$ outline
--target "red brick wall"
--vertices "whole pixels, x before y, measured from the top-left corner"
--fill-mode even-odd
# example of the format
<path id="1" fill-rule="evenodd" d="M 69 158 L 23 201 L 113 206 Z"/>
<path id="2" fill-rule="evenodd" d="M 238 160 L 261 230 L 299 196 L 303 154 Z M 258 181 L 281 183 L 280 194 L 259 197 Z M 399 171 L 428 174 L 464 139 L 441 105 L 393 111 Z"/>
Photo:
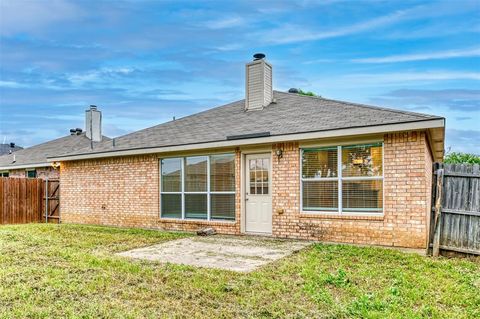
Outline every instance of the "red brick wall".
<path id="1" fill-rule="evenodd" d="M 240 232 L 240 160 L 240 154 L 237 150 L 236 171 L 236 181 L 237 185 L 236 208 L 237 214 L 235 222 L 205 222 L 159 218 L 159 160 L 157 155 L 137 156 L 68 162 L 63 162 L 61 166 L 61 208 L 62 222 L 110 225 L 118 226 L 193 231 L 203 227 L 212 226 L 220 232 L 233 234 Z"/>
<path id="2" fill-rule="evenodd" d="M 326 241 L 422 248 L 426 243 L 431 176 L 431 159 L 424 132 L 391 133 L 384 136 L 384 216 L 338 216 L 300 213 L 300 153 L 298 143 L 284 143 L 272 145 L 272 152 L 279 148 L 283 148 L 283 156 L 280 160 L 273 154 L 272 173 L 272 228 L 274 237 L 310 239 Z M 183 221 L 159 218 L 159 163 L 157 155 L 114 158 L 68 162 L 61 163 L 61 202 L 62 220 L 66 222 L 85 223 L 191 231 L 207 226 L 214 226 L 220 233 L 240 234 L 241 214 L 241 189 L 240 172 L 241 153 L 236 150 L 236 222 L 213 222 Z"/>
<path id="3" fill-rule="evenodd" d="M 44 179 L 48 177 L 50 179 L 58 179 L 60 175 L 58 169 L 56 170 L 52 168 L 54 167 L 38 167 L 40 168 L 36 168 L 37 173 L 37 177 L 40 178 Z M 14 177 L 25 178 L 26 176 L 26 170 L 24 169 L 17 169 L 15 170 L 9 170 L 9 175 L 10 177 Z"/>
<path id="4" fill-rule="evenodd" d="M 426 243 L 430 180 L 428 176 L 431 169 L 431 159 L 427 158 L 428 151 L 425 132 L 420 132 L 386 134 L 384 138 L 384 216 L 336 216 L 310 213 L 308 214 L 300 213 L 300 173 L 299 168 L 300 154 L 297 143 L 288 143 L 273 146 L 272 151 L 280 146 L 284 148 L 283 158 L 273 162 L 273 235 L 277 237 L 313 239 L 318 240 L 350 243 L 423 248 Z"/>

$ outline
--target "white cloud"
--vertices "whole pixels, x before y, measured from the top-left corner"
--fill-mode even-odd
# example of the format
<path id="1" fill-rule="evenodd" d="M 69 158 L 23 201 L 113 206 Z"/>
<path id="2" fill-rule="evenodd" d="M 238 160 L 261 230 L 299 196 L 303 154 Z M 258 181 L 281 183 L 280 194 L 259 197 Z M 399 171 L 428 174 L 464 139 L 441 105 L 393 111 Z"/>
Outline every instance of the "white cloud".
<path id="1" fill-rule="evenodd" d="M 74 85 L 77 86 L 82 85 L 87 82 L 95 82 L 100 81 L 107 77 L 107 78 L 112 76 L 119 75 L 127 75 L 135 71 L 133 68 L 124 67 L 122 68 L 103 68 L 96 70 L 91 70 L 86 72 L 80 73 L 74 73 L 67 75 L 67 79 Z"/>
<path id="2" fill-rule="evenodd" d="M 0 87 L 7 88 L 22 88 L 26 86 L 24 84 L 13 81 L 1 81 L 0 79 Z"/>
<path id="3" fill-rule="evenodd" d="M 345 78 L 356 81 L 360 84 L 366 84 L 370 83 L 380 85 L 387 83 L 401 83 L 415 81 L 435 81 L 458 80 L 480 80 L 480 72 L 445 71 L 427 71 L 423 72 L 398 72 L 388 73 L 366 74 L 356 74 L 346 75 Z"/>
<path id="4" fill-rule="evenodd" d="M 229 17 L 221 19 L 208 21 L 205 24 L 207 28 L 214 29 L 223 29 L 235 27 L 244 25 L 246 22 L 246 20 L 242 18 L 237 16 L 232 16 L 234 17 Z"/>
<path id="5" fill-rule="evenodd" d="M 59 22 L 78 18 L 81 13 L 80 9 L 72 3 L 62 0 L 36 1 L 6 0 L 0 1 L 0 35 L 12 35 L 18 33 L 31 32 L 35 33 L 48 26 Z"/>
<path id="6" fill-rule="evenodd" d="M 451 50 L 439 52 L 421 53 L 413 54 L 395 55 L 383 57 L 363 58 L 350 60 L 353 62 L 360 63 L 394 63 L 398 62 L 421 61 L 425 60 L 448 59 L 452 58 L 473 57 L 480 57 L 480 48 L 471 48 L 469 49 L 465 49 Z"/>
<path id="7" fill-rule="evenodd" d="M 410 13 L 418 7 L 410 9 L 395 11 L 394 13 L 347 26 L 339 27 L 332 30 L 307 30 L 305 26 L 295 25 L 289 25 L 261 34 L 263 41 L 274 44 L 284 44 L 333 38 L 347 35 L 360 33 L 366 31 L 388 25 L 393 24 L 408 18 Z"/>

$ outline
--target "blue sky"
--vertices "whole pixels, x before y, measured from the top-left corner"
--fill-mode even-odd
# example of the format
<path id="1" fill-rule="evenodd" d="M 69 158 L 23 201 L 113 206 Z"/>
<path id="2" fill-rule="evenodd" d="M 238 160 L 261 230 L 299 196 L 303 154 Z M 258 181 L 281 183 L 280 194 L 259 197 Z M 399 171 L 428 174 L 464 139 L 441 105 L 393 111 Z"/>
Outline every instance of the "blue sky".
<path id="1" fill-rule="evenodd" d="M 241 2 L 133 1 L 1 0 L 0 8 L 0 139 L 28 146 L 66 135 L 71 127 L 83 127 L 84 111 L 89 104 L 96 104 L 103 111 L 104 133 L 112 137 L 150 126 L 243 98 L 244 94 L 244 66 L 255 52 L 264 52 L 274 67 L 274 89 L 282 90 L 295 87 L 313 91 L 324 97 L 384 106 L 445 116 L 447 120 L 447 149 L 480 153 L 480 0 L 430 1 L 269 1 Z"/>

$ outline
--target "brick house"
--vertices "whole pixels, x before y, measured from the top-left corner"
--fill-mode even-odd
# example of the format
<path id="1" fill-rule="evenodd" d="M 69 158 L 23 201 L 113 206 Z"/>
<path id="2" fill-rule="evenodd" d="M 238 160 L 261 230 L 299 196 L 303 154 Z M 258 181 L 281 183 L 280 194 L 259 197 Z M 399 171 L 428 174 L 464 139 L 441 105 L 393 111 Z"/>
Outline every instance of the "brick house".
<path id="1" fill-rule="evenodd" d="M 283 238 L 293 238 L 352 243 L 421 248 L 426 246 L 429 216 L 432 161 L 441 161 L 444 150 L 444 118 L 435 116 L 300 95 L 293 89 L 286 93 L 272 90 L 272 66 L 260 55 L 246 66 L 246 95 L 245 99 L 99 143 L 93 148 L 48 159 L 60 163 L 62 221 L 67 222 L 191 231 L 208 226 L 227 234 L 260 234 Z"/>
<path id="2" fill-rule="evenodd" d="M 5 155 L 0 156 L 0 177 L 5 177 L 54 179 L 58 179 L 60 174 L 58 168 L 46 159 L 49 156 L 57 156 L 62 154 L 69 153 L 84 149 L 103 141 L 110 140 L 108 137 L 101 135 L 101 112 L 97 110 L 95 106 L 87 110 L 85 115 L 86 125 L 86 132 L 79 128 L 70 130 L 70 135 L 69 135 L 27 148 L 20 148 Z"/>

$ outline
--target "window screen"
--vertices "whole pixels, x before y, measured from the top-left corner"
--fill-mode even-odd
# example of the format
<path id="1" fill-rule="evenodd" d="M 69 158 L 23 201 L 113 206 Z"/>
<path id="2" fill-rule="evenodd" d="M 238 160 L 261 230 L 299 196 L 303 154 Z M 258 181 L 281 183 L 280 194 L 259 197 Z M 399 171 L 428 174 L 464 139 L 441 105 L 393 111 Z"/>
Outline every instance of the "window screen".
<path id="1" fill-rule="evenodd" d="M 211 191 L 235 191 L 235 158 L 234 154 L 222 154 L 220 155 L 214 155 L 210 156 L 210 181 Z"/>
<path id="2" fill-rule="evenodd" d="M 162 187 L 162 192 L 181 192 L 181 179 L 182 163 L 182 159 L 178 158 L 173 158 L 169 159 L 165 159 L 161 160 Z"/>
<path id="3" fill-rule="evenodd" d="M 208 156 L 199 156 L 176 158 L 160 159 L 161 170 L 161 217 L 166 218 L 211 220 L 235 220 L 235 154 L 220 154 Z"/>
<path id="4" fill-rule="evenodd" d="M 378 213 L 383 211 L 383 147 L 381 143 L 360 145 L 342 146 L 314 149 L 303 149 L 301 162 L 302 168 L 302 211 L 319 211 L 343 213 Z"/>

